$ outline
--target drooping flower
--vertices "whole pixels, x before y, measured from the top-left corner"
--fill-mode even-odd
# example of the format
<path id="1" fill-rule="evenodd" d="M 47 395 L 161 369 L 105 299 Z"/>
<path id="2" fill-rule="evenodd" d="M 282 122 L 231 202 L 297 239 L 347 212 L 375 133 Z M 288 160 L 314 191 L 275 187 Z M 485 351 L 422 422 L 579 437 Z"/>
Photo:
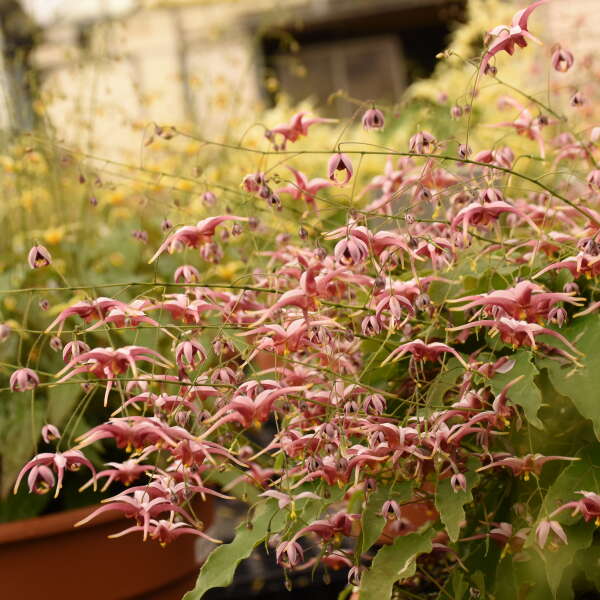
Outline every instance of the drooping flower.
<path id="1" fill-rule="evenodd" d="M 34 245 L 30 250 L 28 256 L 28 262 L 29 266 L 33 269 L 41 268 L 50 265 L 52 262 L 52 258 L 48 250 L 44 246 L 38 245 Z"/>
<path id="2" fill-rule="evenodd" d="M 574 63 L 574 59 L 573 55 L 569 50 L 562 48 L 560 44 L 556 44 L 553 48 L 552 53 L 552 65 L 555 70 L 561 72 L 566 72 L 572 67 Z"/>
<path id="3" fill-rule="evenodd" d="M 420 131 L 411 137 L 409 141 L 409 150 L 411 153 L 422 154 L 430 154 L 434 152 L 436 147 L 437 141 L 435 137 L 430 133 L 426 131 Z"/>
<path id="4" fill-rule="evenodd" d="M 544 548 L 550 532 L 551 530 L 564 544 L 568 543 L 567 537 L 561 525 L 557 521 L 545 519 L 541 521 L 536 529 L 536 539 L 540 548 Z"/>
<path id="5" fill-rule="evenodd" d="M 379 110 L 374 107 L 365 112 L 362 118 L 362 125 L 365 130 L 382 130 L 384 127 L 385 121 L 383 113 Z"/>
<path id="6" fill-rule="evenodd" d="M 346 154 L 341 153 L 337 153 L 332 155 L 328 162 L 328 178 L 337 185 L 342 186 L 349 182 L 353 174 L 353 168 L 351 160 Z M 335 174 L 339 171 L 344 171 L 345 175 L 343 180 L 338 180 Z"/>
<path id="7" fill-rule="evenodd" d="M 41 432 L 42 438 L 45 443 L 49 443 L 54 440 L 62 438 L 59 430 L 56 426 L 51 424 L 43 425 Z"/>
<path id="8" fill-rule="evenodd" d="M 34 389 L 38 386 L 40 382 L 37 373 L 31 369 L 27 368 L 21 368 L 12 373 L 9 380 L 9 385 L 12 392 L 23 392 Z"/>
<path id="9" fill-rule="evenodd" d="M 50 479 L 45 471 L 39 471 L 42 466 L 55 470 L 57 474 L 57 481 L 55 497 L 57 497 L 62 485 L 65 470 L 76 471 L 83 465 L 89 468 L 95 476 L 95 470 L 91 462 L 78 450 L 69 450 L 63 453 L 59 452 L 53 453 L 43 453 L 39 454 L 25 464 L 18 476 L 14 486 L 14 492 L 16 493 L 23 477 L 27 472 L 36 469 L 36 477 L 33 484 L 37 484 L 38 477 L 41 476 L 46 483 L 50 483 Z M 30 490 L 33 483 L 29 480 Z"/>

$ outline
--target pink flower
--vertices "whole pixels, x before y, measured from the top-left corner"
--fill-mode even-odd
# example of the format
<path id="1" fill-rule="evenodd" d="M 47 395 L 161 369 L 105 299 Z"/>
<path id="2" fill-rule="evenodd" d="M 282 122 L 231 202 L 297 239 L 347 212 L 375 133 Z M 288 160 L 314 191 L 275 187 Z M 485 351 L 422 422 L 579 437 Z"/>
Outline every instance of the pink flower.
<path id="1" fill-rule="evenodd" d="M 382 130 L 384 126 L 385 122 L 384 115 L 380 110 L 373 107 L 365 112 L 362 118 L 362 124 L 365 130 Z"/>
<path id="2" fill-rule="evenodd" d="M 502 213 L 514 213 L 526 221 L 536 231 L 540 231 L 531 218 L 518 209 L 503 201 L 499 200 L 485 203 L 473 202 L 462 208 L 451 221 L 451 230 L 457 230 L 462 223 L 463 239 L 466 240 L 468 236 L 468 229 L 471 224 L 481 228 L 497 221 Z"/>
<path id="3" fill-rule="evenodd" d="M 346 154 L 340 153 L 332 155 L 328 162 L 328 178 L 337 185 L 342 186 L 348 183 L 353 174 L 353 167 L 350 159 Z M 345 171 L 345 176 L 344 180 L 340 182 L 336 177 L 336 171 Z"/>
<path id="4" fill-rule="evenodd" d="M 276 549 L 276 559 L 277 563 L 287 568 L 292 568 L 302 562 L 304 558 L 303 550 L 299 543 L 295 541 L 286 541 L 278 545 Z"/>
<path id="5" fill-rule="evenodd" d="M 135 459 L 128 459 L 121 463 L 113 462 L 105 463 L 112 469 L 106 469 L 99 472 L 80 488 L 81 491 L 94 484 L 101 478 L 106 477 L 106 481 L 100 491 L 104 492 L 115 480 L 127 486 L 132 483 L 145 473 L 154 471 L 157 467 L 153 465 L 141 464 Z"/>
<path id="6" fill-rule="evenodd" d="M 185 226 L 170 234 L 150 260 L 149 263 L 154 262 L 166 249 L 171 253 L 186 246 L 194 248 L 198 248 L 207 243 L 211 242 L 215 232 L 216 227 L 229 220 L 238 221 L 248 221 L 248 218 L 231 215 L 222 215 L 208 218 L 200 221 L 194 226 Z"/>
<path id="7" fill-rule="evenodd" d="M 83 465 L 87 466 L 95 475 L 95 470 L 91 462 L 78 450 L 70 450 L 63 453 L 58 452 L 54 453 L 42 453 L 31 459 L 21 470 L 14 485 L 14 493 L 16 493 L 23 477 L 29 470 L 36 469 L 36 476 L 33 483 L 36 485 L 40 475 L 46 483 L 50 483 L 50 479 L 45 471 L 40 471 L 39 467 L 43 466 L 54 469 L 57 474 L 57 485 L 55 495 L 56 498 L 61 488 L 65 469 L 72 471 L 76 471 Z M 30 491 L 34 491 L 31 480 L 28 480 L 30 487 Z"/>
<path id="8" fill-rule="evenodd" d="M 54 440 L 61 438 L 61 434 L 57 427 L 51 424 L 47 424 L 42 427 L 41 434 L 43 439 L 45 443 L 49 443 Z"/>
<path id="9" fill-rule="evenodd" d="M 64 347 L 62 355 L 63 361 L 68 362 L 74 358 L 82 353 L 89 351 L 90 347 L 84 342 L 79 340 L 75 340 L 67 343 Z"/>
<path id="10" fill-rule="evenodd" d="M 462 491 L 466 492 L 467 488 L 467 482 L 464 474 L 460 473 L 454 473 L 451 478 L 451 486 L 454 492 L 456 493 L 462 490 Z"/>
<path id="11" fill-rule="evenodd" d="M 301 172 L 289 166 L 287 168 L 292 172 L 295 178 L 295 182 L 288 185 L 277 190 L 278 194 L 286 193 L 291 195 L 294 200 L 301 201 L 303 200 L 314 208 L 316 203 L 316 194 L 322 189 L 331 186 L 330 182 L 323 178 L 315 178 L 310 180 Z"/>
<path id="12" fill-rule="evenodd" d="M 276 490 L 269 490 L 258 495 L 262 497 L 273 498 L 277 500 L 279 509 L 282 509 L 291 504 L 293 509 L 296 501 L 304 498 L 315 499 L 319 499 L 321 497 L 311 492 L 303 492 L 294 496 L 283 493 Z"/>
<path id="13" fill-rule="evenodd" d="M 409 141 L 409 150 L 411 153 L 422 154 L 430 154 L 434 152 L 437 144 L 436 138 L 430 133 L 426 131 L 421 131 L 412 136 Z"/>
<path id="14" fill-rule="evenodd" d="M 305 118 L 306 112 L 299 112 L 292 117 L 289 124 L 283 124 L 265 132 L 265 137 L 273 142 L 276 150 L 285 150 L 287 142 L 295 142 L 302 136 L 307 136 L 309 127 L 318 123 L 336 123 L 337 119 L 330 119 L 314 117 L 310 118 Z M 283 139 L 280 144 L 276 144 L 276 136 L 281 135 Z"/>
<path id="15" fill-rule="evenodd" d="M 39 245 L 34 245 L 30 250 L 28 256 L 28 260 L 29 266 L 33 269 L 41 268 L 49 265 L 53 262 L 50 254 L 48 250 L 43 246 Z"/>
<path id="16" fill-rule="evenodd" d="M 482 471 L 499 466 L 510 468 L 515 476 L 523 475 L 526 482 L 529 478 L 531 472 L 536 475 L 539 475 L 544 464 L 549 461 L 556 460 L 579 460 L 575 457 L 555 456 L 544 456 L 540 454 L 528 454 L 521 458 L 510 456 L 491 463 L 477 470 Z"/>
<path id="17" fill-rule="evenodd" d="M 339 241 L 336 245 L 334 251 L 334 256 L 337 262 L 346 266 L 357 265 L 365 261 L 369 254 L 369 249 L 366 243 L 361 238 L 350 233 L 347 238 Z"/>
<path id="18" fill-rule="evenodd" d="M 40 495 L 46 494 L 55 484 L 55 479 L 54 474 L 48 466 L 42 465 L 36 465 L 31 468 L 27 480 L 30 493 L 34 493 Z"/>
<path id="19" fill-rule="evenodd" d="M 389 520 L 397 520 L 401 519 L 401 510 L 399 505 L 396 501 L 392 500 L 386 500 L 382 506 L 380 514 L 384 517 Z"/>
<path id="20" fill-rule="evenodd" d="M 572 508 L 574 509 L 572 515 L 575 516 L 580 513 L 586 522 L 595 519 L 595 524 L 600 527 L 600 495 L 593 492 L 583 491 L 575 492 L 584 496 L 579 500 L 569 502 L 561 506 L 550 515 L 551 517 L 561 512 L 566 509 Z"/>
<path id="21" fill-rule="evenodd" d="M 189 265 L 182 265 L 176 269 L 175 273 L 173 278 L 175 282 L 181 282 L 182 280 L 186 283 L 194 283 L 200 281 L 200 274 L 197 269 L 193 266 Z"/>
<path id="22" fill-rule="evenodd" d="M 440 355 L 444 353 L 450 353 L 457 358 L 464 367 L 468 368 L 467 364 L 457 351 L 453 348 L 445 344 L 438 342 L 426 343 L 419 339 L 417 339 L 401 345 L 394 349 L 383 362 L 382 366 L 392 361 L 397 361 L 407 353 L 411 353 L 414 359 L 419 360 L 435 361 L 439 359 Z"/>
<path id="23" fill-rule="evenodd" d="M 501 339 L 506 343 L 517 347 L 525 345 L 537 349 L 535 337 L 539 335 L 549 335 L 555 337 L 576 354 L 580 353 L 565 337 L 557 332 L 543 327 L 535 323 L 530 323 L 506 317 L 501 317 L 496 320 L 479 320 L 456 327 L 448 329 L 448 331 L 457 331 L 464 330 L 481 326 L 487 327 L 491 327 L 493 330 L 492 334 L 499 332 Z M 573 360 L 573 356 L 563 353 Z"/>
<path id="24" fill-rule="evenodd" d="M 510 55 L 514 54 L 515 45 L 519 46 L 523 48 L 527 46 L 527 40 L 542 44 L 539 40 L 529 33 L 528 28 L 528 20 L 533 10 L 545 3 L 549 0 L 537 0 L 526 8 L 517 12 L 513 17 L 511 26 L 501 25 L 494 28 L 494 29 L 488 33 L 496 38 L 487 49 L 480 66 L 480 73 L 486 73 L 491 58 L 501 51 L 505 51 Z"/>
<path id="25" fill-rule="evenodd" d="M 181 373 L 183 373 L 195 369 L 200 362 L 204 362 L 206 360 L 207 354 L 203 346 L 195 340 L 187 340 L 177 345 L 175 351 L 176 361 Z"/>
<path id="26" fill-rule="evenodd" d="M 515 319 L 525 320 L 536 323 L 540 318 L 550 318 L 550 314 L 554 306 L 562 301 L 578 306 L 583 299 L 575 297 L 573 293 L 557 292 L 545 292 L 541 286 L 525 279 L 512 288 L 504 290 L 495 290 L 489 293 L 469 296 L 449 301 L 450 302 L 468 302 L 460 307 L 454 307 L 450 310 L 458 310 L 467 311 L 480 306 L 485 312 L 493 314 L 494 307 L 500 308 L 504 314 Z"/>
<path id="27" fill-rule="evenodd" d="M 167 367 L 171 366 L 158 352 L 141 346 L 127 346 L 119 349 L 107 348 L 96 348 L 75 356 L 70 361 L 56 376 L 61 378 L 57 383 L 61 383 L 81 373 L 90 373 L 101 379 L 108 379 L 103 405 L 107 405 L 109 393 L 114 384 L 116 376 L 125 372 L 130 368 L 134 376 L 138 375 L 136 361 L 145 361 L 157 366 Z"/>
<path id="28" fill-rule="evenodd" d="M 566 535 L 561 525 L 557 521 L 551 520 L 542 520 L 536 529 L 536 539 L 540 548 L 544 548 L 550 531 L 554 532 L 557 537 L 566 545 L 568 542 Z"/>
<path id="29" fill-rule="evenodd" d="M 139 531 L 145 531 L 145 536 L 149 536 L 152 539 L 158 541 L 163 547 L 170 543 L 182 535 L 197 535 L 213 543 L 219 544 L 222 542 L 207 535 L 200 530 L 197 525 L 192 526 L 182 521 L 176 521 L 163 519 L 159 520 L 153 519 L 148 519 L 146 526 L 139 525 L 131 527 L 121 532 L 108 536 L 111 538 L 116 538 Z"/>
<path id="30" fill-rule="evenodd" d="M 560 44 L 556 44 L 553 48 L 552 55 L 552 65 L 555 70 L 561 72 L 566 72 L 573 66 L 574 62 L 574 58 L 572 53 L 568 50 L 562 48 Z"/>
<path id="31" fill-rule="evenodd" d="M 16 392 L 23 392 L 34 389 L 38 386 L 40 382 L 37 374 L 32 369 L 26 368 L 22 368 L 13 372 L 10 377 L 9 384 L 11 391 Z"/>

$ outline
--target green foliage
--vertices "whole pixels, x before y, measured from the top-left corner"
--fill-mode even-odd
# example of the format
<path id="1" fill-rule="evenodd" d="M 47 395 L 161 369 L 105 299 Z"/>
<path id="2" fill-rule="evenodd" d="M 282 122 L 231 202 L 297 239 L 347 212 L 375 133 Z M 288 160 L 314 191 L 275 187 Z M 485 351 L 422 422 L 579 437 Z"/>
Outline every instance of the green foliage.
<path id="1" fill-rule="evenodd" d="M 390 598 L 393 586 L 396 581 L 412 576 L 416 569 L 416 561 L 419 554 L 430 552 L 432 545 L 432 539 L 435 532 L 430 528 L 422 532 L 410 534 L 396 538 L 393 544 L 380 549 L 373 560 L 371 567 L 364 575 L 361 583 L 360 600 L 369 600 L 373 598 Z"/>
<path id="2" fill-rule="evenodd" d="M 184 595 L 183 600 L 201 600 L 205 593 L 211 589 L 219 587 L 226 587 L 232 582 L 235 571 L 239 563 L 246 558 L 248 558 L 255 547 L 266 539 L 270 534 L 280 530 L 283 526 L 287 517 L 287 513 L 279 509 L 275 500 L 271 500 L 256 507 L 256 513 L 249 528 L 248 523 L 244 522 L 237 527 L 234 540 L 227 544 L 222 545 L 212 552 L 202 567 L 195 588 Z"/>
<path id="3" fill-rule="evenodd" d="M 543 426 L 541 421 L 538 416 L 538 412 L 542 404 L 542 396 L 541 392 L 535 383 L 535 379 L 539 372 L 533 362 L 533 355 L 530 351 L 521 350 L 514 353 L 510 358 L 515 361 L 514 367 L 506 373 L 496 373 L 491 381 L 491 387 L 495 394 L 499 394 L 505 386 L 518 377 L 523 377 L 520 381 L 510 388 L 509 396 L 512 403 L 522 407 L 528 422 L 540 430 Z"/>
<path id="4" fill-rule="evenodd" d="M 451 485 L 451 481 L 447 478 L 440 481 L 436 489 L 435 500 L 435 505 L 440 515 L 440 518 L 445 527 L 449 537 L 452 542 L 456 542 L 459 536 L 461 525 L 465 519 L 465 514 L 464 505 L 473 502 L 472 489 L 480 477 L 472 471 L 469 471 L 465 474 L 467 482 L 467 491 L 461 489 L 454 491 Z"/>
<path id="5" fill-rule="evenodd" d="M 574 343 L 578 349 L 583 355 L 580 360 L 582 367 L 574 368 L 572 364 L 562 365 L 558 362 L 547 361 L 543 364 L 547 367 L 551 382 L 557 391 L 571 399 L 582 416 L 592 422 L 597 438 L 600 439 L 600 354 L 597 350 L 600 346 L 600 318 L 596 313 L 577 320 L 574 324 L 564 330 L 565 337 Z"/>

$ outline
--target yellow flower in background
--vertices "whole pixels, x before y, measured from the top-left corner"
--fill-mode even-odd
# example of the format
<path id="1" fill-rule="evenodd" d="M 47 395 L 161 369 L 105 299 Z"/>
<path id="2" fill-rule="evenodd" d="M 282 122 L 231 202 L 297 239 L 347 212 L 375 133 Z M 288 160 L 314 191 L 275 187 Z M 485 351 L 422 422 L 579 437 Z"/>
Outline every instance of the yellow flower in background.
<path id="1" fill-rule="evenodd" d="M 0 158 L 0 166 L 5 172 L 9 173 L 13 173 L 15 169 L 15 162 L 13 158 L 9 156 L 3 155 Z"/>
<path id="2" fill-rule="evenodd" d="M 122 253 L 118 252 L 114 252 L 109 255 L 109 261 L 112 266 L 117 267 L 121 266 L 123 265 L 125 261 L 125 257 Z"/>
<path id="3" fill-rule="evenodd" d="M 185 152 L 190 155 L 192 155 L 196 154 L 200 151 L 201 145 L 199 142 L 194 142 L 193 142 L 188 143 L 185 148 Z"/>
<path id="4" fill-rule="evenodd" d="M 230 261 L 229 263 L 217 265 L 215 268 L 215 272 L 220 279 L 227 281 L 231 281 L 237 272 L 243 265 L 242 261 Z"/>
<path id="5" fill-rule="evenodd" d="M 176 185 L 175 188 L 181 191 L 190 191 L 194 189 L 195 185 L 195 183 L 191 181 L 187 180 L 179 180 Z"/>
<path id="6" fill-rule="evenodd" d="M 59 227 L 53 227 L 46 230 L 43 234 L 43 238 L 45 242 L 51 245 L 55 245 L 60 243 L 64 239 L 65 233 L 65 229 L 64 225 Z"/>
<path id="7" fill-rule="evenodd" d="M 127 207 L 122 206 L 115 208 L 111 211 L 110 216 L 110 221 L 114 222 L 117 221 L 125 221 L 131 219 L 133 215 L 132 211 Z"/>
<path id="8" fill-rule="evenodd" d="M 17 306 L 17 302 L 15 298 L 12 296 L 6 296 L 4 299 L 4 305 L 7 310 L 11 311 L 15 310 Z"/>
<path id="9" fill-rule="evenodd" d="M 119 189 L 115 190 L 108 195 L 106 199 L 109 204 L 114 205 L 118 205 L 122 204 L 125 200 L 126 196 L 125 192 Z"/>
<path id="10" fill-rule="evenodd" d="M 19 202 L 24 209 L 30 212 L 33 206 L 34 199 L 34 195 L 32 189 L 27 189 L 22 192 L 19 197 Z"/>

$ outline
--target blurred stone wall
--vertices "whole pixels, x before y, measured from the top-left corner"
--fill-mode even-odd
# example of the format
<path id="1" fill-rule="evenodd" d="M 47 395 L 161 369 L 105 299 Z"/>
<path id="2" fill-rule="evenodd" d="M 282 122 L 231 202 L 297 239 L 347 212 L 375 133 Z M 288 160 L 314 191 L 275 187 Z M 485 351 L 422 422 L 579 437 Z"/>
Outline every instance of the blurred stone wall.
<path id="1" fill-rule="evenodd" d="M 263 106 L 266 100 L 260 38 L 265 30 L 304 20 L 342 18 L 347 14 L 361 15 L 391 7 L 420 7 L 425 2 L 434 7 L 456 0 L 173 0 L 138 0 L 138 4 L 128 13 L 115 20 L 86 19 L 54 24 L 46 29 L 43 43 L 35 50 L 34 59 L 43 80 L 41 96 L 35 110 L 55 126 L 58 139 L 73 147 L 108 157 L 139 156 L 145 124 L 155 122 L 163 125 L 192 126 L 205 137 L 218 138 L 231 130 L 236 130 Z M 597 52 L 599 44 L 595 29 L 600 21 L 600 0 L 552 0 L 544 10 L 550 32 L 540 31 L 541 37 L 559 39 L 579 54 Z M 401 74 L 394 87 L 401 91 L 405 83 Z M 513 2 L 515 9 L 524 6 L 524 2 Z"/>

